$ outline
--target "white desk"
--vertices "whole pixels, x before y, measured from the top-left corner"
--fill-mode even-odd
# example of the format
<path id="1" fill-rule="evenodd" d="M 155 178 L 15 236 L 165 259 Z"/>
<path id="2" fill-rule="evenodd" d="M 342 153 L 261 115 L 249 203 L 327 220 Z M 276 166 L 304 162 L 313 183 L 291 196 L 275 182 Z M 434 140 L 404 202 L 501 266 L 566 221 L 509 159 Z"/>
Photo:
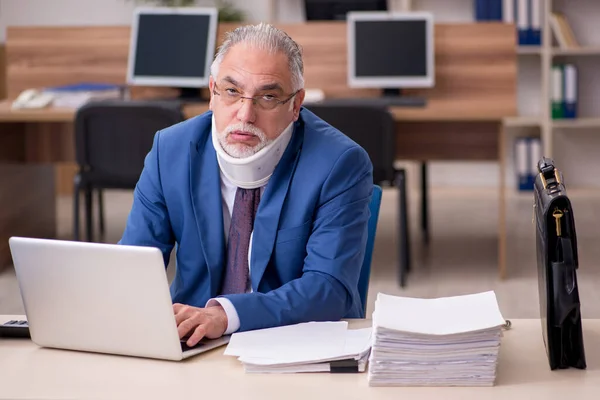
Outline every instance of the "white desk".
<path id="1" fill-rule="evenodd" d="M 440 388 L 396 387 L 374 388 L 368 386 L 367 374 L 335 374 L 257 375 L 245 374 L 241 365 L 235 358 L 223 356 L 224 347 L 181 362 L 162 361 L 39 348 L 30 341 L 21 339 L 0 339 L 0 398 L 57 399 L 92 398 L 113 399 L 154 398 L 179 400 L 192 399 L 319 399 L 326 398 L 347 400 L 352 399 L 497 399 L 507 400 L 528 399 L 596 399 L 600 391 L 600 320 L 586 320 L 583 325 L 588 364 L 588 370 L 572 370 L 550 371 L 544 351 L 539 320 L 512 320 L 513 328 L 506 332 L 502 341 L 496 386 L 487 388 Z M 370 321 L 351 321 L 351 327 L 367 327 Z M 12 318 L 0 316 L 1 322 Z"/>

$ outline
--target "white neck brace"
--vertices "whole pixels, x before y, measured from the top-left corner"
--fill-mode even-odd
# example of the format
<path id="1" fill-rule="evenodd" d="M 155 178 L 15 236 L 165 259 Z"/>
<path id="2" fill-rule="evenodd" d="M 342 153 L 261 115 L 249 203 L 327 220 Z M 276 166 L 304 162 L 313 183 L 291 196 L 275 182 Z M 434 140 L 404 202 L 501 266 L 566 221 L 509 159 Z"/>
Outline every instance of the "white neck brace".
<path id="1" fill-rule="evenodd" d="M 268 181 L 281 158 L 291 139 L 293 131 L 293 120 L 275 140 L 251 156 L 244 158 L 235 158 L 226 153 L 223 149 L 218 139 L 218 134 L 213 114 L 212 123 L 212 142 L 217 154 L 218 163 L 222 173 L 235 185 L 244 189 L 254 189 L 265 185 Z"/>

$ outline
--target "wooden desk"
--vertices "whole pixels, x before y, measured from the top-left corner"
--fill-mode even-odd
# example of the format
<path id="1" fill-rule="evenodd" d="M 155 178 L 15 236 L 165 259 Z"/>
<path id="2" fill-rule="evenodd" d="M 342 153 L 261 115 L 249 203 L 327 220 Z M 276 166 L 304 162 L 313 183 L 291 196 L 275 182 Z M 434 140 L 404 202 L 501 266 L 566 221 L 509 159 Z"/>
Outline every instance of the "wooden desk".
<path id="1" fill-rule="evenodd" d="M 501 131 L 503 116 L 511 110 L 499 108 L 482 109 L 474 115 L 466 102 L 448 102 L 432 100 L 426 107 L 420 108 L 390 107 L 390 111 L 396 121 L 397 136 L 396 155 L 399 160 L 496 160 L 503 161 L 499 154 Z M 0 101 L 0 144 L 10 136 L 12 148 L 25 145 L 25 149 L 13 149 L 20 154 L 25 154 L 26 162 L 43 162 L 74 163 L 72 127 L 76 110 L 51 108 L 36 110 L 11 110 L 9 101 Z M 184 114 L 188 119 L 208 111 L 208 105 L 204 103 L 184 105 Z M 71 193 L 72 176 L 64 176 L 59 172 L 57 176 L 59 188 L 58 193 L 65 194 Z"/>
<path id="2" fill-rule="evenodd" d="M 482 388 L 456 387 L 368 387 L 367 373 L 357 374 L 246 374 L 236 358 L 222 355 L 224 347 L 181 362 L 163 361 L 39 348 L 30 341 L 19 339 L 0 339 L 0 398 L 23 399 L 40 398 L 84 398 L 121 399 L 126 398 L 165 399 L 207 398 L 214 399 L 320 399 L 324 398 L 352 400 L 379 399 L 474 399 L 595 399 L 600 391 L 600 320 L 584 320 L 583 325 L 588 369 L 550 371 L 546 357 L 539 320 L 512 320 L 513 328 L 505 333 L 502 341 L 495 387 Z M 351 328 L 369 326 L 369 320 L 357 320 L 350 323 Z M 1 322 L 11 318 L 0 316 Z"/>

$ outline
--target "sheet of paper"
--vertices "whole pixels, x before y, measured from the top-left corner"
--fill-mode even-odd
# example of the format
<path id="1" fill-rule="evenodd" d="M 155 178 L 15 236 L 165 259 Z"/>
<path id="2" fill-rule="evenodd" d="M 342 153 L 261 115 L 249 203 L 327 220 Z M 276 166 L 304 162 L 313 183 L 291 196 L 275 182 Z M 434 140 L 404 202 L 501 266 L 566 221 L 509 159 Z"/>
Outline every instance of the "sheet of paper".
<path id="1" fill-rule="evenodd" d="M 500 312 L 494 291 L 492 291 L 468 295 L 431 299 L 423 299 L 391 296 L 379 293 L 376 302 L 375 311 L 373 315 L 374 325 L 394 330 L 412 333 L 432 335 L 448 335 L 487 329 L 500 326 L 506 322 Z"/>
<path id="2" fill-rule="evenodd" d="M 238 359 L 245 364 L 268 366 L 280 365 L 278 366 L 290 365 L 294 365 L 353 358 L 358 359 L 368 352 L 371 346 L 371 328 L 363 328 L 365 329 L 347 330 L 344 334 L 345 338 L 342 338 L 341 343 L 344 346 L 328 347 L 318 347 L 296 348 L 295 346 L 285 349 L 276 354 L 248 355 L 244 352 Z"/>
<path id="3" fill-rule="evenodd" d="M 337 322 L 312 322 L 252 331 L 235 333 L 231 337 L 229 344 L 224 354 L 232 356 L 239 356 L 262 358 L 278 358 L 282 357 L 293 358 L 298 358 L 304 354 L 309 357 L 333 350 L 340 352 L 344 349 L 347 327 L 347 321 Z"/>
<path id="4" fill-rule="evenodd" d="M 289 373 L 298 373 L 331 372 L 331 367 L 329 362 L 322 362 L 318 363 L 303 364 L 289 365 L 274 365 L 270 366 L 247 364 L 244 363 L 244 368 L 246 373 L 272 373 L 276 374 Z M 358 360 L 358 372 L 365 372 L 368 358 L 366 355 Z"/>

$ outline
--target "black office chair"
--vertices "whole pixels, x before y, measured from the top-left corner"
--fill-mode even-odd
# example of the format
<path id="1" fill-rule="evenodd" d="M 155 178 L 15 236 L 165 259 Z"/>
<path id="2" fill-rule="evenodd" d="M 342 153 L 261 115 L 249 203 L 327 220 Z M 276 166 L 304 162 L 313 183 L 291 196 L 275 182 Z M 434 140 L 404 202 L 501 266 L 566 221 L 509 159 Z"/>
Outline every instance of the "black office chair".
<path id="1" fill-rule="evenodd" d="M 154 135 L 160 130 L 185 120 L 178 103 L 145 102 L 118 100 L 87 103 L 77 111 L 75 122 L 75 140 L 76 160 L 80 168 L 74 180 L 74 206 L 73 235 L 75 240 L 80 240 L 79 227 L 79 198 L 82 190 L 85 194 L 86 239 L 91 242 L 93 237 L 92 196 L 95 189 L 98 193 L 100 234 L 103 239 L 105 231 L 102 189 L 133 189 L 136 185 L 144 165 L 144 160 L 152 146 Z"/>
<path id="2" fill-rule="evenodd" d="M 385 186 L 396 186 L 399 191 L 399 236 L 400 240 L 399 247 L 399 280 L 402 287 L 406 285 L 407 274 L 410 269 L 410 244 L 409 237 L 405 169 L 394 169 L 395 151 L 395 124 L 392 115 L 384 108 L 353 105 L 339 105 L 322 103 L 306 105 L 306 108 L 345 134 L 365 149 L 369 156 L 373 165 L 373 176 L 374 184 Z"/>

